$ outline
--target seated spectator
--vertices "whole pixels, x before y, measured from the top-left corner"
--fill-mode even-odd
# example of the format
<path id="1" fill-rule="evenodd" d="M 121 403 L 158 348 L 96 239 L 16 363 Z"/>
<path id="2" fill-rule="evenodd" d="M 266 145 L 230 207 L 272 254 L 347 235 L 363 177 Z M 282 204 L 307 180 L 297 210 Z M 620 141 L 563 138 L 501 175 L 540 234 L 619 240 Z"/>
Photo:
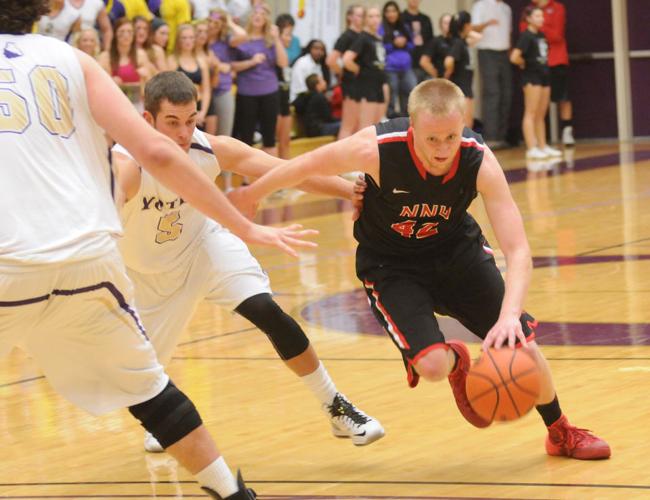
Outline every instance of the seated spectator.
<path id="1" fill-rule="evenodd" d="M 302 116 L 305 132 L 308 137 L 312 137 L 332 135 L 337 135 L 340 127 L 340 120 L 336 120 L 332 115 L 331 106 L 325 94 L 327 87 L 325 80 L 319 74 L 311 74 L 306 80 L 307 92 L 300 95 L 296 102 L 296 113 Z"/>
<path id="2" fill-rule="evenodd" d="M 290 93 L 289 99 L 292 103 L 300 93 L 307 91 L 305 83 L 308 76 L 312 74 L 317 74 L 324 78 L 327 84 L 329 81 L 329 69 L 325 63 L 326 57 L 326 51 L 324 43 L 320 40 L 314 39 L 308 43 L 303 52 L 305 54 L 297 59 L 291 70 Z"/>
<path id="3" fill-rule="evenodd" d="M 133 23 L 127 18 L 122 18 L 116 22 L 114 29 L 114 37 L 109 51 L 102 52 L 98 57 L 99 64 L 107 73 L 111 75 L 114 81 L 123 91 L 139 111 L 144 111 L 143 94 L 143 87 L 150 76 L 149 69 L 151 64 L 144 50 L 136 48 Z"/>
<path id="4" fill-rule="evenodd" d="M 145 51 L 152 65 L 149 70 L 152 76 L 159 72 L 167 70 L 167 66 L 165 50 L 163 46 L 167 44 L 168 33 L 169 33 L 166 23 L 161 18 L 155 18 L 150 22 L 139 16 L 134 19 L 136 46 Z M 163 45 L 156 44 L 157 37 Z"/>
<path id="5" fill-rule="evenodd" d="M 166 71 L 166 52 L 169 39 L 169 27 L 165 21 L 158 17 L 152 18 L 150 29 L 151 45 L 154 49 L 157 55 L 154 59 L 154 62 L 157 66 L 159 71 Z M 160 51 L 156 47 L 160 48 L 162 51 L 162 56 L 165 61 L 159 61 L 160 55 Z"/>
<path id="6" fill-rule="evenodd" d="M 98 32 L 93 28 L 87 28 L 75 34 L 72 45 L 78 49 L 86 53 L 95 59 L 100 52 Z"/>

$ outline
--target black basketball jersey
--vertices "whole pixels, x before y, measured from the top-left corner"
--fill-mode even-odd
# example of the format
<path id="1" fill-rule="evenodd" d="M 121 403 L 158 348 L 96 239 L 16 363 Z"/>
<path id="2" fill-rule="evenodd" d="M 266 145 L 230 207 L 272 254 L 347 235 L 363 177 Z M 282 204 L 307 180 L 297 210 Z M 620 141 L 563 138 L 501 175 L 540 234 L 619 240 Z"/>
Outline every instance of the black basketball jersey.
<path id="1" fill-rule="evenodd" d="M 466 210 L 477 195 L 476 181 L 485 148 L 482 137 L 465 127 L 461 144 L 449 172 L 443 176 L 434 176 L 426 172 L 415 153 L 412 134 L 408 118 L 398 118 L 376 125 L 380 164 L 379 169 L 379 187 L 370 176 L 366 176 L 368 187 L 364 195 L 363 210 L 354 227 L 354 235 L 361 248 L 380 255 L 406 257 L 410 255 L 436 255 L 461 238 L 474 238 L 481 234 L 480 227 Z"/>

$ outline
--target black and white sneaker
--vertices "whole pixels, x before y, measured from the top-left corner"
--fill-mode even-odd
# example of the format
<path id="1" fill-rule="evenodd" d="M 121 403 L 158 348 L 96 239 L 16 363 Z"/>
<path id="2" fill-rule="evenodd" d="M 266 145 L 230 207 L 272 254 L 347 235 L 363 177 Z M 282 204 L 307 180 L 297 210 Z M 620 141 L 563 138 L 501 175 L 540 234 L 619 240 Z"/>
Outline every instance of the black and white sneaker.
<path id="1" fill-rule="evenodd" d="M 324 404 L 323 409 L 329 416 L 332 428 L 332 432 L 334 436 L 344 438 L 350 438 L 355 445 L 360 446 L 369 444 L 379 439 L 384 436 L 384 430 L 380 423 L 375 419 L 367 415 L 352 404 L 347 399 L 343 394 L 337 392 L 331 404 Z"/>
<path id="2" fill-rule="evenodd" d="M 257 496 L 254 490 L 247 488 L 244 482 L 240 471 L 238 471 L 237 477 L 237 481 L 239 488 L 237 492 L 224 498 L 223 498 L 211 489 L 206 487 L 201 487 L 207 494 L 216 500 L 256 500 Z"/>

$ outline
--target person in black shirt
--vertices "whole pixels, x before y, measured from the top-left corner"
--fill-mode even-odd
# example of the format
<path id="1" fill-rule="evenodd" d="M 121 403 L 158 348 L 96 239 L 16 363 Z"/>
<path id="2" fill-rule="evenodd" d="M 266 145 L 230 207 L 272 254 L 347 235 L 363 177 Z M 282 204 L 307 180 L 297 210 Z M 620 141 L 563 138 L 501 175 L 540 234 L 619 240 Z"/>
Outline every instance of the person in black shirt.
<path id="1" fill-rule="evenodd" d="M 444 77 L 449 79 L 461 88 L 466 98 L 465 115 L 465 125 L 471 128 L 473 125 L 473 92 L 472 88 L 473 76 L 473 70 L 471 64 L 470 55 L 466 39 L 472 29 L 470 14 L 466 11 L 461 11 L 452 17 L 450 24 L 450 32 L 449 53 L 444 61 L 445 71 Z"/>
<path id="2" fill-rule="evenodd" d="M 419 10 L 421 0 L 407 0 L 407 7 L 402 14 L 402 19 L 409 29 L 413 39 L 414 48 L 412 54 L 413 67 L 418 83 L 430 77 L 420 66 L 419 62 L 427 44 L 434 38 L 434 32 L 430 17 Z"/>
<path id="3" fill-rule="evenodd" d="M 379 122 L 385 113 L 385 99 L 383 86 L 386 81 L 385 67 L 386 53 L 382 38 L 377 34 L 382 18 L 381 11 L 376 7 L 370 7 L 366 12 L 364 24 L 366 28 L 359 35 L 350 48 L 343 54 L 344 67 L 356 75 L 352 98 L 359 103 L 359 127 L 363 128 L 371 124 Z"/>
<path id="4" fill-rule="evenodd" d="M 324 79 L 320 75 L 312 74 L 306 78 L 307 92 L 299 96 L 294 103 L 297 113 L 300 111 L 307 137 L 313 137 L 331 135 L 337 135 L 340 127 L 340 121 L 333 117 L 330 103 L 325 95 L 327 89 L 327 85 Z"/>
<path id="5" fill-rule="evenodd" d="M 338 64 L 343 55 L 352 45 L 363 28 L 363 23 L 365 15 L 365 8 L 359 5 L 352 5 L 347 9 L 346 16 L 347 29 L 336 41 L 333 49 L 327 57 L 327 64 L 332 72 L 340 79 L 343 96 L 341 127 L 337 138 L 341 139 L 353 134 L 359 129 L 359 104 L 352 96 L 355 94 L 353 90 L 356 78 L 352 72 Z"/>
<path id="6" fill-rule="evenodd" d="M 444 61 L 449 52 L 450 47 L 449 28 L 450 22 L 452 17 L 451 14 L 445 13 L 439 18 L 439 26 L 442 33 L 429 41 L 425 47 L 420 58 L 419 63 L 422 69 L 431 77 L 443 77 L 445 72 Z"/>
<path id="7" fill-rule="evenodd" d="M 279 110 L 276 126 L 276 135 L 278 143 L 278 157 L 285 159 L 289 157 L 291 135 L 292 123 L 292 118 L 290 110 L 290 91 L 289 93 L 291 69 L 289 65 L 282 67 L 276 65 L 276 70 L 279 86 L 278 92 Z M 276 19 L 275 23 L 279 31 L 279 36 L 282 43 L 286 50 L 290 48 L 292 41 L 295 21 L 291 15 L 287 14 L 280 14 Z"/>
<path id="8" fill-rule="evenodd" d="M 244 210 L 275 190 L 293 185 L 315 175 L 335 175 L 358 169 L 364 170 L 367 189 L 364 194 L 363 209 L 355 224 L 354 235 L 358 242 L 356 261 L 357 275 L 365 288 L 372 311 L 402 355 L 409 385 L 414 388 L 421 377 L 428 381 L 448 379 L 461 414 L 474 426 L 485 427 L 491 424 L 473 411 L 466 395 L 466 378 L 471 362 L 468 347 L 458 340 L 446 340 L 433 313 L 437 312 L 457 319 L 483 340 L 482 349 L 523 347 L 538 361 L 542 383 L 537 409 L 548 428 L 546 452 L 585 460 L 610 457 L 610 448 L 606 442 L 590 433 L 570 425 L 561 411 L 548 364 L 534 339 L 537 322 L 523 308 L 532 268 L 532 261 L 521 215 L 512 197 L 502 168 L 482 137 L 463 126 L 466 101 L 460 88 L 448 80 L 434 79 L 420 83 L 412 92 L 409 101 L 409 118 L 398 118 L 363 129 L 353 136 L 310 152 L 265 175 L 238 193 L 237 204 Z M 467 209 L 479 193 L 508 267 L 505 283 L 495 262 L 493 251 Z"/>
<path id="9" fill-rule="evenodd" d="M 548 109 L 550 98 L 550 74 L 547 62 L 548 46 L 545 36 L 540 30 L 543 25 L 544 17 L 542 9 L 535 7 L 526 7 L 523 15 L 527 23 L 527 29 L 522 32 L 510 57 L 511 62 L 522 69 L 522 84 L 524 93 L 525 109 L 522 124 L 522 129 L 527 148 L 526 157 L 534 160 L 563 155 L 560 151 L 547 145 L 545 117 Z"/>

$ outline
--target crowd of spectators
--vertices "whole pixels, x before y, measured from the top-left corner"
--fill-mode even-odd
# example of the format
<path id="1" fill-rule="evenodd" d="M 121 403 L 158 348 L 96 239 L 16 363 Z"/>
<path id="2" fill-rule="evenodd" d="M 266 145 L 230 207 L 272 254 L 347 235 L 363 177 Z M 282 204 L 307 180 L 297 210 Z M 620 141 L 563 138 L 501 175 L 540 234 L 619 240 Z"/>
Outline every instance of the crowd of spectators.
<path id="1" fill-rule="evenodd" d="M 514 34 L 511 8 L 502 0 L 476 0 L 471 12 L 442 14 L 435 25 L 420 9 L 421 0 L 407 0 L 404 6 L 392 0 L 378 6 L 351 5 L 345 14 L 346 28 L 329 52 L 323 40 L 300 40 L 294 35 L 295 20 L 285 12 L 274 17 L 268 4 L 261 0 L 50 0 L 51 11 L 34 26 L 35 32 L 65 40 L 96 58 L 139 110 L 143 108 L 142 95 L 145 82 L 160 71 L 182 71 L 196 85 L 199 98 L 198 125 L 209 133 L 231 135 L 249 144 L 259 141 L 262 148 L 271 154 L 288 157 L 290 140 L 295 134 L 348 136 L 362 128 L 386 118 L 406 116 L 409 92 L 420 82 L 429 78 L 448 78 L 460 87 L 467 98 L 466 126 L 479 128 L 492 149 L 508 148 L 507 135 L 513 84 L 513 65 L 520 68 L 525 107 L 522 129 L 529 158 L 540 158 L 560 153 L 546 143 L 544 119 L 551 99 L 560 104 L 562 138 L 565 145 L 573 145 L 571 107 L 567 87 L 568 57 L 564 35 L 565 7 L 556 0 L 533 0 L 520 18 L 519 32 Z M 474 98 L 475 72 L 481 76 L 481 123 L 475 122 Z"/>

